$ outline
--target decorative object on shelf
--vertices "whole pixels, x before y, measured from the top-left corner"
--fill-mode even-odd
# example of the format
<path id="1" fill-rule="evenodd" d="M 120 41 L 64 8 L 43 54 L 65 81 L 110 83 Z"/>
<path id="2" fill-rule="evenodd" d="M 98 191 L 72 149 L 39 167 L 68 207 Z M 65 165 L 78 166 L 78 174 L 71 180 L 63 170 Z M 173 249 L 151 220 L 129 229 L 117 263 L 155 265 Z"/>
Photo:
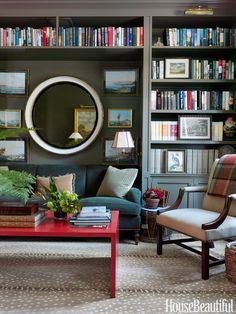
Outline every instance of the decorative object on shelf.
<path id="1" fill-rule="evenodd" d="M 0 113 L 0 128 L 21 128 L 21 110 L 13 109 L 10 110 L 8 109 L 4 110 L 1 110 Z"/>
<path id="2" fill-rule="evenodd" d="M 190 59 L 188 58 L 166 58 L 165 61 L 165 77 L 166 79 L 175 78 L 173 79 L 180 78 L 189 78 L 190 76 Z"/>
<path id="3" fill-rule="evenodd" d="M 108 109 L 108 127 L 113 128 L 132 128 L 132 109 Z"/>
<path id="4" fill-rule="evenodd" d="M 233 117 L 228 117 L 226 120 L 223 128 L 225 136 L 228 137 L 233 137 L 235 135 L 236 129 L 236 123 L 233 119 Z"/>
<path id="5" fill-rule="evenodd" d="M 163 190 L 157 187 L 151 187 L 146 190 L 143 195 L 143 199 L 144 199 L 148 208 L 157 208 L 160 202 L 160 200 L 162 200 L 164 196 Z"/>
<path id="6" fill-rule="evenodd" d="M 179 118 L 179 137 L 180 139 L 209 140 L 211 139 L 211 116 L 192 115 L 184 116 L 180 115 Z"/>
<path id="7" fill-rule="evenodd" d="M 235 154 L 235 148 L 234 150 L 233 146 L 229 145 L 222 145 L 224 146 L 220 146 L 218 150 L 218 156 L 219 158 L 223 156 L 223 155 L 230 154 Z"/>
<path id="8" fill-rule="evenodd" d="M 166 153 L 166 172 L 169 173 L 184 173 L 186 170 L 186 161 L 185 150 L 167 150 Z"/>
<path id="9" fill-rule="evenodd" d="M 187 8 L 184 12 L 185 15 L 213 15 L 214 13 L 213 9 L 211 8 L 210 8 L 203 6 L 200 5 L 196 7 Z"/>
<path id="10" fill-rule="evenodd" d="M 13 139 L 12 137 L 12 139 L 2 140 L 0 140 L 0 161 L 3 162 L 26 162 L 27 160 L 26 147 L 26 139 L 18 138 Z"/>
<path id="11" fill-rule="evenodd" d="M 28 72 L 29 71 L 0 71 L 0 94 L 21 95 L 26 95 L 27 93 Z"/>
<path id="12" fill-rule="evenodd" d="M 50 184 L 48 189 L 46 186 L 43 186 L 44 194 L 43 192 L 42 196 L 46 201 L 47 207 L 54 212 L 54 215 L 55 219 L 64 219 L 66 218 L 68 213 L 73 214 L 79 213 L 81 208 L 80 204 L 79 197 L 76 193 L 73 193 L 68 191 L 60 192 L 55 183 L 54 179 L 51 176 L 49 180 Z"/>
<path id="13" fill-rule="evenodd" d="M 156 42 L 154 43 L 154 47 L 163 47 L 164 45 L 162 41 L 161 43 L 161 37 L 158 37 Z"/>
<path id="14" fill-rule="evenodd" d="M 18 198 L 25 203 L 26 203 L 29 198 L 29 196 L 33 191 L 33 185 L 35 182 L 35 177 L 29 173 L 23 171 L 7 170 L 7 168 L 6 167 L 4 171 L 0 169 L 0 195 L 3 196 L 9 196 Z"/>
<path id="15" fill-rule="evenodd" d="M 104 69 L 104 92 L 105 94 L 120 95 L 138 95 L 138 69 L 136 68 L 123 68 L 118 69 Z"/>

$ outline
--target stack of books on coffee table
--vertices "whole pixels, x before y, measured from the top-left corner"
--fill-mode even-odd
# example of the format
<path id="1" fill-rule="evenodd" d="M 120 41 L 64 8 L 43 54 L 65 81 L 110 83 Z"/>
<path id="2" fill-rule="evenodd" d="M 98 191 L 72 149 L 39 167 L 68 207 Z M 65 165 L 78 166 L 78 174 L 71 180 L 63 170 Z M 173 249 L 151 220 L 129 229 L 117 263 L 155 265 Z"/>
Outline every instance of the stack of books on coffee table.
<path id="1" fill-rule="evenodd" d="M 110 223 L 111 219 L 111 214 L 110 209 L 108 209 L 104 206 L 88 206 L 82 208 L 80 213 L 72 217 L 71 217 L 69 221 L 71 225 L 79 227 L 105 227 Z"/>
<path id="2" fill-rule="evenodd" d="M 39 210 L 38 205 L 34 203 L 22 204 L 24 203 L 18 202 L 0 202 L 0 227 L 34 227 L 38 225 L 44 220 L 45 216 L 45 211 L 43 211 Z"/>

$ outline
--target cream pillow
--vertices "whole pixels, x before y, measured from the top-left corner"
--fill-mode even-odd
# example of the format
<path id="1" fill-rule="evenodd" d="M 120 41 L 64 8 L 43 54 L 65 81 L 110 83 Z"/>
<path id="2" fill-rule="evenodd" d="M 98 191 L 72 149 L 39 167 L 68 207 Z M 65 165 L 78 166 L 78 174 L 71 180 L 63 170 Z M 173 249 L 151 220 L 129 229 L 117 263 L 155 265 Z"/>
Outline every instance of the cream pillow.
<path id="1" fill-rule="evenodd" d="M 74 192 L 74 188 L 75 174 L 67 174 L 62 176 L 54 177 L 55 176 L 52 177 L 54 180 L 58 190 L 62 192 L 67 191 L 72 192 L 70 193 Z M 43 177 L 37 176 L 36 179 L 36 193 L 39 193 L 43 194 L 44 192 L 43 186 L 49 188 L 49 177 Z"/>
<path id="2" fill-rule="evenodd" d="M 138 169 L 132 168 L 122 169 L 118 169 L 114 167 L 110 166 L 109 166 L 106 172 L 106 173 L 97 193 L 97 196 L 112 196 L 122 198 L 126 195 L 133 185 L 138 173 Z"/>

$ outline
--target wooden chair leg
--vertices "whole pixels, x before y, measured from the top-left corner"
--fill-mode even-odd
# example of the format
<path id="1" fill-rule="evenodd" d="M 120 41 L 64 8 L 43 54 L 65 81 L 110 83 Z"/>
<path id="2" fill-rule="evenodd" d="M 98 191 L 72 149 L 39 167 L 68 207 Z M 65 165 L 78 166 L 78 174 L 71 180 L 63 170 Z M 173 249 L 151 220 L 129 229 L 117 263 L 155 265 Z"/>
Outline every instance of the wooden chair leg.
<path id="1" fill-rule="evenodd" d="M 209 252 L 210 244 L 207 242 L 203 242 L 202 240 L 202 250 L 201 261 L 201 265 L 202 279 L 206 280 L 209 279 Z"/>
<path id="2" fill-rule="evenodd" d="M 163 242 L 162 240 L 163 228 L 162 226 L 157 224 L 157 253 L 158 255 L 162 255 L 162 242 Z"/>
<path id="3" fill-rule="evenodd" d="M 140 236 L 139 231 L 135 231 L 134 234 L 134 236 L 135 244 L 138 245 L 139 239 Z"/>

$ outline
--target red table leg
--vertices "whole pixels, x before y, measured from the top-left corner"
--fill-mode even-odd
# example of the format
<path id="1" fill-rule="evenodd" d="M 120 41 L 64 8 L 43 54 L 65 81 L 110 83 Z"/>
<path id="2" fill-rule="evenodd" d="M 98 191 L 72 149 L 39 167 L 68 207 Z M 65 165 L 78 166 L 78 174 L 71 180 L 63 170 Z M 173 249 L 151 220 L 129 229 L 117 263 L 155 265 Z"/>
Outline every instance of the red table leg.
<path id="1" fill-rule="evenodd" d="M 117 263 L 116 265 L 117 253 L 117 243 L 119 239 L 118 235 L 118 231 L 114 236 L 111 237 L 111 263 L 110 280 L 110 294 L 111 298 L 115 298 L 116 296 L 116 271 Z"/>

